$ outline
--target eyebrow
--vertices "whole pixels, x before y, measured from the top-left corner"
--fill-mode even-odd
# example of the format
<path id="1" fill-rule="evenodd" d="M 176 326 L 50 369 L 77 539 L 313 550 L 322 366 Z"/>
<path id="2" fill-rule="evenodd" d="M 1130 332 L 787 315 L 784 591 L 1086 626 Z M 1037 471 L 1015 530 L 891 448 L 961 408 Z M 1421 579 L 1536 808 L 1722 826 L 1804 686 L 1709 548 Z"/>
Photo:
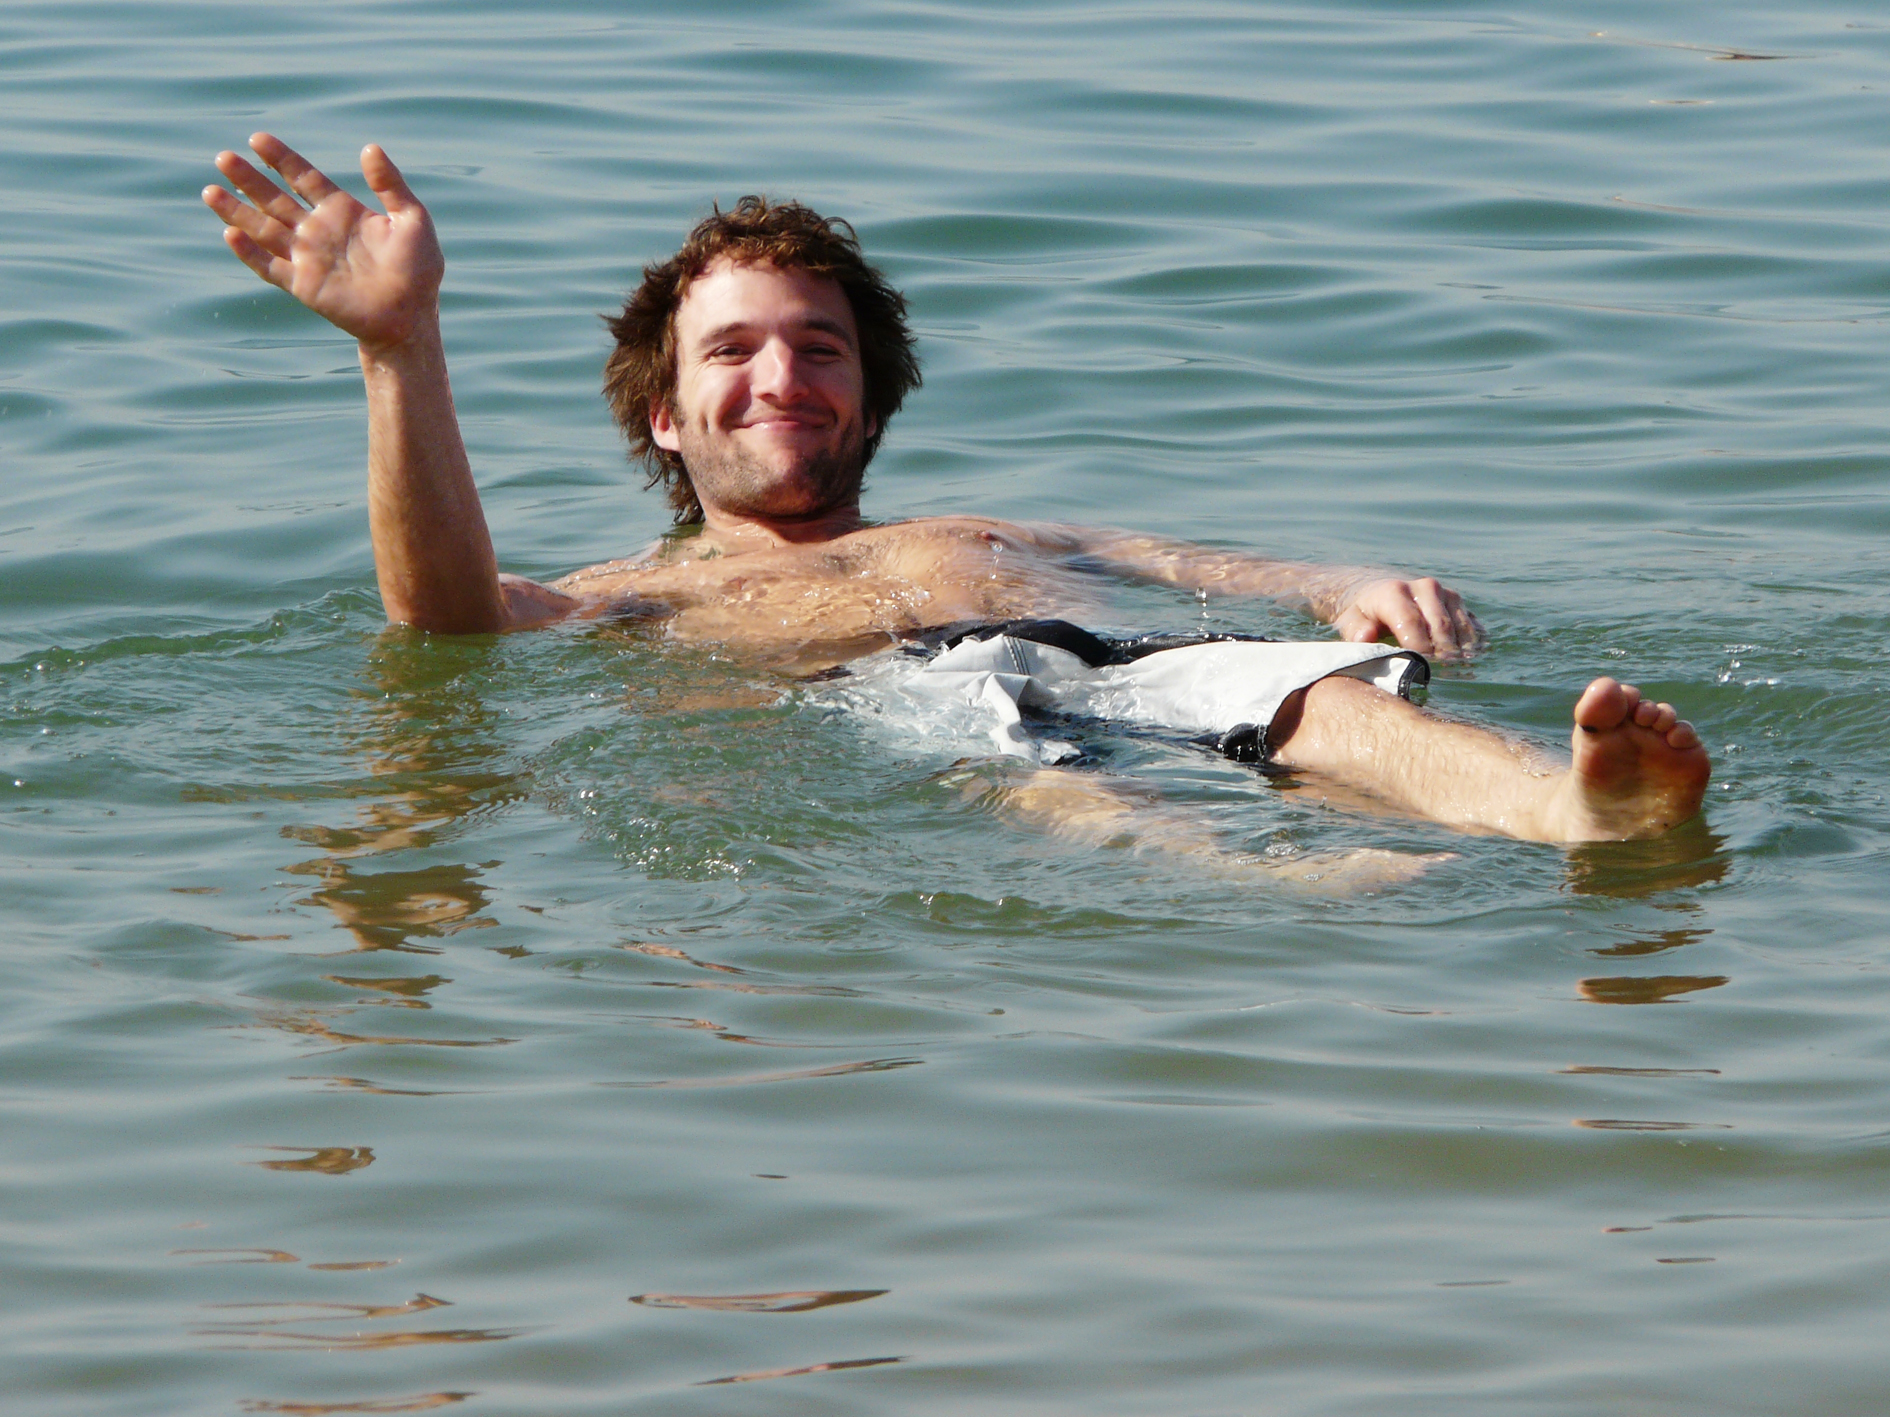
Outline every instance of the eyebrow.
<path id="1" fill-rule="evenodd" d="M 844 323 L 827 316 L 814 315 L 796 322 L 794 329 L 828 333 L 840 339 L 850 347 L 857 345 L 857 338 Z M 746 332 L 754 327 L 751 321 L 731 321 L 703 333 L 696 342 L 697 347 L 708 346 L 730 337 Z"/>

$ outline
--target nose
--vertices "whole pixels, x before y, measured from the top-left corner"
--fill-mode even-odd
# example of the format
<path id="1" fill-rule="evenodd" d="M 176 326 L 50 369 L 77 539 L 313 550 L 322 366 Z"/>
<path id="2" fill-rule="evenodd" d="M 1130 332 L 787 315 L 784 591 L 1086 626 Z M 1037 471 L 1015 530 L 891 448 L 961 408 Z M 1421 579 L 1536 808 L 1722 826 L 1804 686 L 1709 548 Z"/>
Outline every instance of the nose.
<path id="1" fill-rule="evenodd" d="M 786 340 L 774 339 L 768 341 L 757 354 L 752 365 L 753 388 L 757 394 L 779 405 L 791 402 L 806 392 L 799 353 Z"/>

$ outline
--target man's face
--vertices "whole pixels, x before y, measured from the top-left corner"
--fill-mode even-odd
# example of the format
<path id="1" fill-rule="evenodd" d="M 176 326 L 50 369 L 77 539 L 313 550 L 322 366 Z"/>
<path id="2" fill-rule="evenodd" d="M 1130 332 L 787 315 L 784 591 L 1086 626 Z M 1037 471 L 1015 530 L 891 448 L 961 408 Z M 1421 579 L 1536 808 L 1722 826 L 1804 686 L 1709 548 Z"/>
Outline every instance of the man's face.
<path id="1" fill-rule="evenodd" d="M 680 453 L 706 513 L 785 520 L 809 519 L 856 505 L 863 475 L 864 444 L 876 426 L 863 416 L 864 383 L 855 322 L 848 299 L 836 281 L 799 270 L 721 261 L 691 283 L 675 317 L 678 375 L 673 405 L 653 409 L 650 429 L 658 446 Z"/>

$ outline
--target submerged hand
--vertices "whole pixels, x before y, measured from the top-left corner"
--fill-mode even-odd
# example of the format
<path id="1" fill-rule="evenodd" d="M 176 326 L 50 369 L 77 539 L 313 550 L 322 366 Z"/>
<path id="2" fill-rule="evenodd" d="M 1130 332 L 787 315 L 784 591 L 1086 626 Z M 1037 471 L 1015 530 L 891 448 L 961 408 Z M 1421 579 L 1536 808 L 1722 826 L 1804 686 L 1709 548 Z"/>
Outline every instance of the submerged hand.
<path id="1" fill-rule="evenodd" d="M 216 185 L 204 189 L 203 201 L 226 222 L 225 241 L 236 256 L 259 275 L 370 348 L 389 349 L 414 336 L 434 315 L 445 263 L 429 215 L 379 145 L 368 145 L 361 157 L 363 176 L 386 210 L 386 216 L 367 209 L 272 134 L 257 133 L 249 145 L 309 206 L 305 207 L 241 156 L 226 150 L 216 158 L 217 168 L 254 206 Z"/>
<path id="2" fill-rule="evenodd" d="M 1455 592 L 1429 577 L 1413 580 L 1389 578 L 1364 583 L 1332 623 L 1346 641 L 1370 643 L 1391 635 L 1401 647 L 1446 659 L 1465 658 L 1483 644 L 1481 625 Z"/>

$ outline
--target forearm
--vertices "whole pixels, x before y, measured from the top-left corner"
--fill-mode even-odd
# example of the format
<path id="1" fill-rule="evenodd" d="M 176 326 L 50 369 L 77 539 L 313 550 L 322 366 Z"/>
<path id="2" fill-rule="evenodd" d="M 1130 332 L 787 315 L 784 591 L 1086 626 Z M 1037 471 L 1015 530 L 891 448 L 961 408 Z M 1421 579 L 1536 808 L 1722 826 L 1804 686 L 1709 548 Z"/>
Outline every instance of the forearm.
<path id="1" fill-rule="evenodd" d="M 507 628 L 508 618 L 492 545 L 456 418 L 437 321 L 429 318 L 406 340 L 392 347 L 360 347 L 369 409 L 369 517 L 379 586 L 388 620 L 439 633 L 479 633 Z"/>
<path id="2" fill-rule="evenodd" d="M 1134 581 L 1171 586 L 1205 596 L 1263 596 L 1303 610 L 1323 622 L 1332 623 L 1351 605 L 1362 587 L 1391 576 L 1392 572 L 1365 567 L 1324 565 L 1267 558 L 1248 553 L 1221 550 L 1167 538 L 1104 530 L 1053 528 L 1069 553 L 1085 558 L 1110 573 Z"/>

